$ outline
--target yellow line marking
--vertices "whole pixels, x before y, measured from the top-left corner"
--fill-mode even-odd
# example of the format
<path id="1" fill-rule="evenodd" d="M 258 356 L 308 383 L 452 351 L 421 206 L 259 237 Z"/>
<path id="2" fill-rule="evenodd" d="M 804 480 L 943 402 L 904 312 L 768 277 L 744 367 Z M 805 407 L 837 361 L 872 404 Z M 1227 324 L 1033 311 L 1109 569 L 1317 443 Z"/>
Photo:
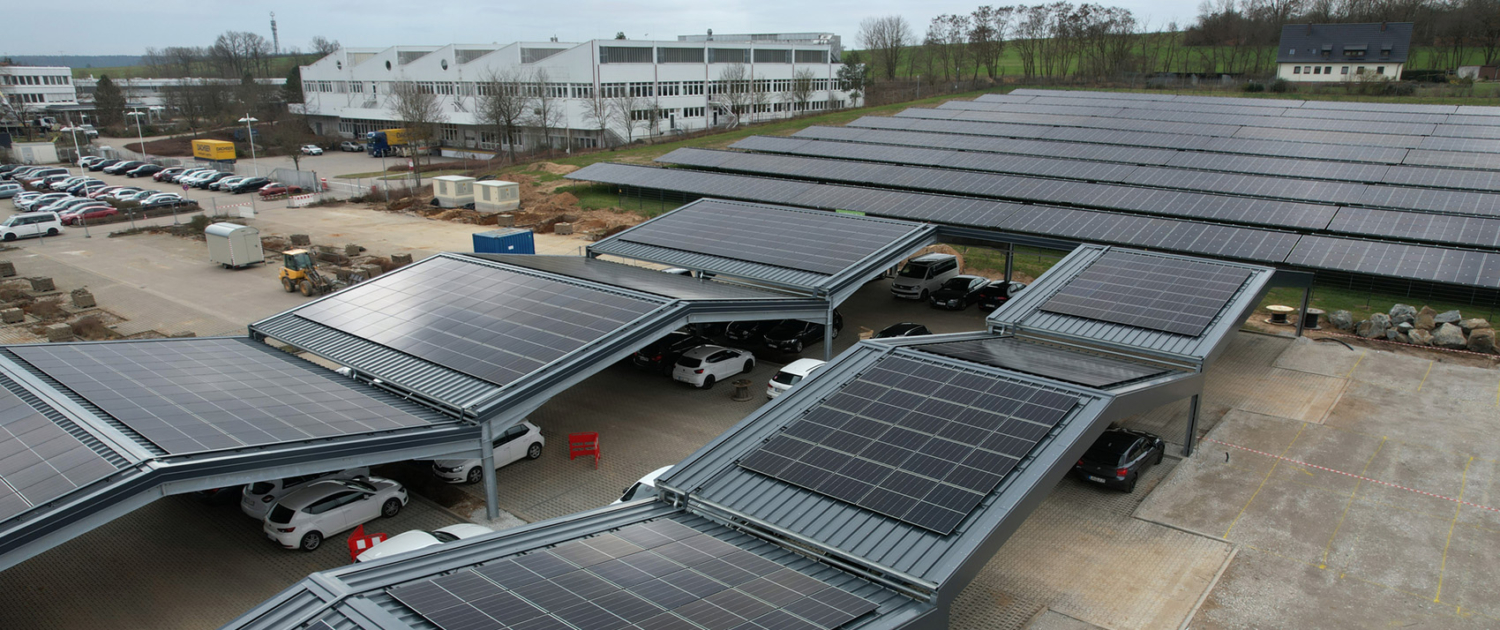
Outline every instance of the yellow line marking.
<path id="1" fill-rule="evenodd" d="M 1233 520 L 1222 537 L 1227 539 L 1229 535 L 1263 488 L 1282 460 L 1278 459 L 1273 464 L 1266 474 L 1261 483 Z M 1308 425 L 1304 422 L 1294 438 L 1283 451 L 1281 454 L 1284 458 Z"/>
<path id="2" fill-rule="evenodd" d="M 1455 509 L 1455 513 L 1451 522 L 1449 531 L 1443 552 L 1438 579 L 1438 584 L 1436 593 L 1433 600 L 1434 603 L 1439 603 L 1446 565 L 1446 561 L 1454 530 L 1463 504 L 1459 504 Z M 1461 502 L 1466 489 L 1467 473 L 1473 461 L 1473 457 L 1470 457 L 1465 466 L 1462 477 L 1461 484 L 1461 488 L 1458 498 Z"/>
<path id="3" fill-rule="evenodd" d="M 1363 483 L 1363 478 L 1356 482 L 1356 487 L 1350 494 L 1343 512 L 1325 546 L 1319 567 L 1323 568 L 1326 564 L 1332 545 Z M 1360 476 L 1365 476 L 1373 460 L 1381 451 L 1387 439 L 1383 436 L 1380 442 L 1360 472 Z"/>
<path id="4" fill-rule="evenodd" d="M 1298 466 L 1298 470 L 1309 476 L 1315 476 L 1312 472 L 1308 471 L 1305 467 Z"/>
<path id="5" fill-rule="evenodd" d="M 1363 350 L 1345 377 L 1347 379 L 1352 378 L 1353 374 L 1364 358 L 1368 352 L 1368 350 Z"/>
<path id="6" fill-rule="evenodd" d="M 1424 376 L 1418 387 L 1416 391 L 1420 392 L 1425 384 L 1425 382 L 1430 374 L 1434 361 L 1429 361 L 1429 365 L 1426 372 L 1425 371 Z"/>
<path id="7" fill-rule="evenodd" d="M 1500 406 L 1500 385 L 1497 385 L 1497 392 L 1495 406 Z"/>

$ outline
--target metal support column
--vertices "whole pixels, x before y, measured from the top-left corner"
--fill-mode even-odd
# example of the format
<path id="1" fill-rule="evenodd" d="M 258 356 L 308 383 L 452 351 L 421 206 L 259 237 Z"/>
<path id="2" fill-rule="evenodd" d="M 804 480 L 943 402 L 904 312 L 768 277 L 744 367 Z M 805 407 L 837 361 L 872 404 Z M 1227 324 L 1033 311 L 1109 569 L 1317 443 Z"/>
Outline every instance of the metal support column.
<path id="1" fill-rule="evenodd" d="M 1190 403 L 1187 431 L 1184 440 L 1184 445 L 1182 453 L 1185 457 L 1192 455 L 1195 449 L 1196 434 L 1200 405 L 1200 395 L 1191 396 Z"/>
<path id="2" fill-rule="evenodd" d="M 1007 243 L 1005 253 L 1004 277 L 1007 287 L 1012 280 L 1014 249 L 1014 245 Z"/>
<path id="3" fill-rule="evenodd" d="M 1296 325 L 1296 336 L 1299 337 L 1303 336 L 1304 328 L 1306 317 L 1310 304 L 1311 286 L 1304 288 L 1301 304 Z"/>
<path id="4" fill-rule="evenodd" d="M 485 420 L 482 424 L 481 463 L 484 489 L 486 497 L 486 510 L 487 518 L 491 520 L 499 519 L 498 501 L 497 497 L 498 491 L 493 452 L 494 448 L 493 423 Z"/>
<path id="5" fill-rule="evenodd" d="M 823 361 L 831 361 L 833 351 L 832 347 L 834 330 L 834 308 L 830 305 L 824 331 L 824 354 Z"/>

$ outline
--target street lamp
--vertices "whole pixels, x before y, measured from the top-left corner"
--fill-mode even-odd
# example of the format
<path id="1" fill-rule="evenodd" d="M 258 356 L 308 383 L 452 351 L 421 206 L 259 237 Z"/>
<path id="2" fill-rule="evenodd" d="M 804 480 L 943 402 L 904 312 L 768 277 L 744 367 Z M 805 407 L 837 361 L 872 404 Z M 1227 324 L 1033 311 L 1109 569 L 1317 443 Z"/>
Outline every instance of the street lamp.
<path id="1" fill-rule="evenodd" d="M 68 131 L 71 133 L 75 147 L 76 159 L 80 169 L 80 176 L 87 177 L 86 172 L 81 162 L 82 155 L 80 146 L 77 140 L 77 136 L 78 126 L 70 124 L 67 128 L 61 131 Z M 84 229 L 85 234 L 85 238 L 91 238 L 85 221 L 81 214 L 79 219 Z M 89 194 L 89 187 L 86 184 L 83 192 L 85 197 Z"/>
<path id="2" fill-rule="evenodd" d="M 247 127 L 247 140 L 249 144 L 252 155 L 252 160 L 257 178 L 259 176 L 258 161 L 255 154 L 253 130 L 251 124 L 258 122 L 258 119 L 251 117 L 247 112 L 246 116 L 238 120 L 238 122 L 245 123 Z"/>
<path id="3" fill-rule="evenodd" d="M 132 117 L 136 123 L 138 132 L 139 152 L 142 158 L 146 158 L 147 156 L 145 149 L 141 124 L 141 117 L 147 115 L 137 110 L 128 113 L 125 115 Z"/>

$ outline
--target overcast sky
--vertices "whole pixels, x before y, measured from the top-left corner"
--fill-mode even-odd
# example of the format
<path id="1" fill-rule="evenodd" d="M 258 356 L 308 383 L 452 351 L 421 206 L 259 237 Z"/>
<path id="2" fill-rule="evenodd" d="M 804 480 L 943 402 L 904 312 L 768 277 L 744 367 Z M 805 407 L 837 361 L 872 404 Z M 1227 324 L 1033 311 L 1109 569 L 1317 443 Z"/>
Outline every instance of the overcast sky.
<path id="1" fill-rule="evenodd" d="M 701 33 L 711 28 L 720 33 L 771 32 L 831 32 L 842 36 L 846 49 L 857 47 L 855 34 L 860 19 L 896 13 L 905 16 L 920 34 L 934 14 L 972 11 L 977 1 L 794 0 L 570 0 L 535 2 L 473 2 L 390 0 L 232 3 L 197 0 L 151 0 L 144 2 L 73 0 L 62 5 L 41 2 L 18 2 L 5 10 L 6 35 L 0 39 L 0 54 L 23 55 L 80 54 L 141 54 L 146 47 L 206 46 L 225 30 L 253 31 L 270 39 L 269 13 L 275 10 L 282 49 L 297 47 L 305 51 L 312 36 L 323 35 L 349 46 L 477 44 L 544 41 L 555 35 L 563 42 L 612 37 L 621 30 L 631 39 L 674 39 L 678 34 Z M 1197 0 L 1098 0 L 1131 9 L 1142 22 L 1158 27 L 1174 20 L 1185 27 L 1196 13 Z"/>

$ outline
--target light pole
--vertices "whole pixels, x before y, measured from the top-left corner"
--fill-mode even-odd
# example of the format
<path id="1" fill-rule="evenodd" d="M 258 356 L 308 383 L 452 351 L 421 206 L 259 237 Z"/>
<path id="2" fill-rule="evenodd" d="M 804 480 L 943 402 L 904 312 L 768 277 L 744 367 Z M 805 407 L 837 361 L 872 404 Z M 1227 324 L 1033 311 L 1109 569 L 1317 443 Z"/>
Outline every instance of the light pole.
<path id="1" fill-rule="evenodd" d="M 78 127 L 70 123 L 69 127 L 65 130 L 71 133 L 77 156 L 77 160 L 80 170 L 80 177 L 87 177 L 86 172 L 81 162 L 82 155 L 80 146 L 77 140 L 77 133 Z M 91 238 L 86 222 L 81 213 L 79 219 L 84 229 L 85 234 L 85 238 Z M 86 197 L 89 192 L 89 188 L 86 184 L 83 193 Z"/>
<path id="2" fill-rule="evenodd" d="M 259 177 L 260 173 L 258 167 L 258 161 L 255 154 L 253 129 L 251 126 L 253 123 L 258 122 L 258 119 L 251 117 L 247 112 L 246 116 L 238 120 L 238 122 L 245 123 L 247 127 L 247 141 L 249 144 L 252 155 L 252 162 L 254 166 L 256 176 Z"/>
<path id="3" fill-rule="evenodd" d="M 141 117 L 146 115 L 138 110 L 127 113 L 126 115 L 132 117 L 136 123 L 138 132 L 139 152 L 142 158 L 146 158 L 147 156 L 144 145 L 143 134 L 141 124 Z"/>

